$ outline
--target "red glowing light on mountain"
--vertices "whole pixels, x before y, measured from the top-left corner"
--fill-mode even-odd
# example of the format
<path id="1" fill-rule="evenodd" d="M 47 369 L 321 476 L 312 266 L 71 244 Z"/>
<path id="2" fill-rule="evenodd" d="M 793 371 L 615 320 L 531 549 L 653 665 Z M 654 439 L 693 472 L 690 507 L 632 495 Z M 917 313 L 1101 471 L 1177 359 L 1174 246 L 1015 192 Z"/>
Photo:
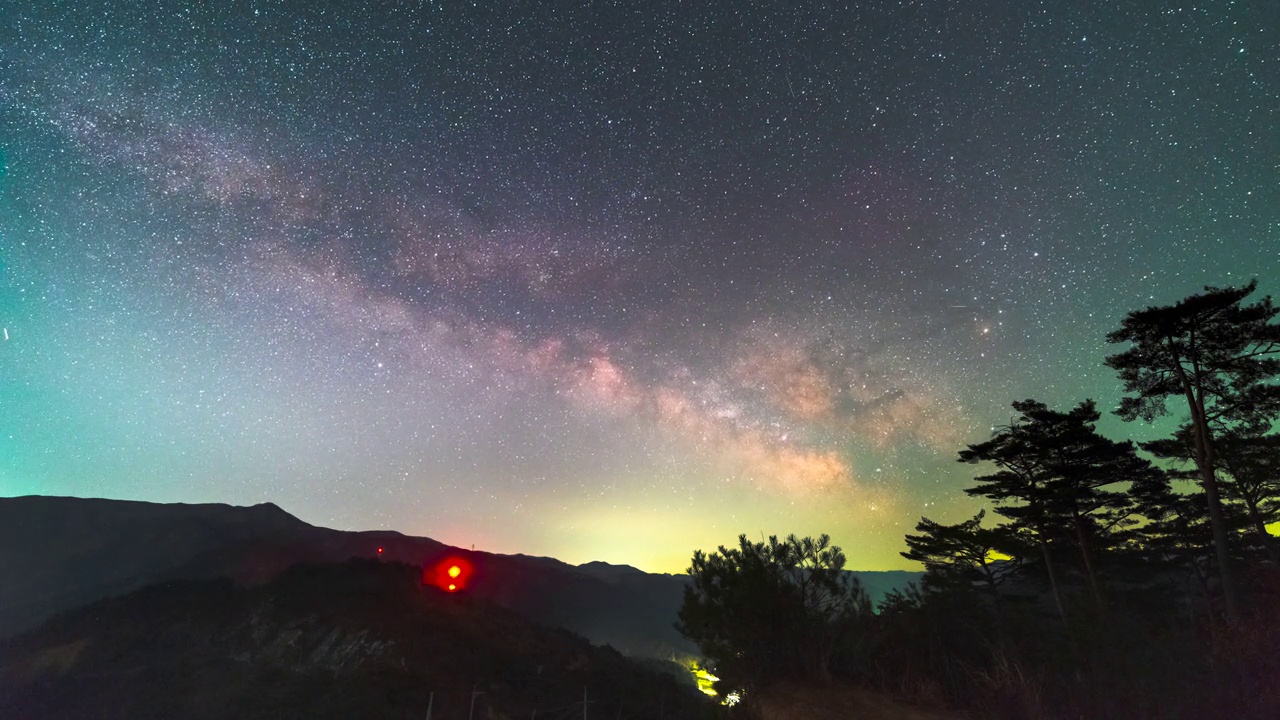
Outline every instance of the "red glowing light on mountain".
<path id="1" fill-rule="evenodd" d="M 424 568 L 423 583 L 433 585 L 447 592 L 456 592 L 465 590 L 473 574 L 473 567 L 468 560 L 458 557 L 446 557 L 438 562 Z"/>

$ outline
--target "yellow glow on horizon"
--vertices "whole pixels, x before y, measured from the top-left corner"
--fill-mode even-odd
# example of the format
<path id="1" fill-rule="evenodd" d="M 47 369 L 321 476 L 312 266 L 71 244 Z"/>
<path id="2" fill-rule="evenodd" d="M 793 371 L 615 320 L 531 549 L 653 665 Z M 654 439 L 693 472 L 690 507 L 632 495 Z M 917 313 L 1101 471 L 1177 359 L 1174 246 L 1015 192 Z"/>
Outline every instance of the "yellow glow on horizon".
<path id="1" fill-rule="evenodd" d="M 766 492 L 744 482 L 726 484 L 712 494 L 701 495 L 697 502 L 673 508 L 649 508 L 652 498 L 639 494 L 633 498 L 625 493 L 616 499 L 565 506 L 561 503 L 546 509 L 563 519 L 553 534 L 547 534 L 537 552 L 573 564 L 597 561 L 629 565 L 648 572 L 684 574 L 695 549 L 713 553 L 721 544 L 734 548 L 741 533 L 758 542 L 772 535 L 817 536 L 826 532 L 846 551 L 848 568 L 867 571 L 914 569 L 898 555 L 902 542 L 902 532 L 891 510 L 870 511 L 861 503 L 869 497 L 859 491 L 819 493 L 790 502 L 788 495 Z M 880 553 L 878 546 L 882 544 L 889 559 L 878 562 L 862 553 Z M 858 529 L 859 537 L 846 536 L 852 527 Z M 714 516 L 707 518 L 708 508 L 715 508 Z M 529 547 L 511 549 L 529 553 Z M 894 503 L 887 501 L 880 508 L 891 507 Z"/>
<path id="2" fill-rule="evenodd" d="M 454 565 L 448 569 L 448 573 L 449 577 L 453 578 L 457 578 L 461 573 L 461 569 L 458 565 Z M 453 589 L 452 584 L 449 589 Z"/>

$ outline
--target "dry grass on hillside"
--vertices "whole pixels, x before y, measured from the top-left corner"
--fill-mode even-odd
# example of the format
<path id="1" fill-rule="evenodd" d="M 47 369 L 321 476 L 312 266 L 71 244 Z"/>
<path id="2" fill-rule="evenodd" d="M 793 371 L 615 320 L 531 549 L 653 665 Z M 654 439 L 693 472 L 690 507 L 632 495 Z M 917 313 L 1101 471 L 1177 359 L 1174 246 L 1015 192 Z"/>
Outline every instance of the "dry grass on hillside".
<path id="1" fill-rule="evenodd" d="M 783 683 L 770 689 L 757 699 L 756 708 L 762 720 L 904 720 L 964 720 L 965 716 L 944 711 L 910 706 L 879 692 L 851 685 L 807 686 Z"/>

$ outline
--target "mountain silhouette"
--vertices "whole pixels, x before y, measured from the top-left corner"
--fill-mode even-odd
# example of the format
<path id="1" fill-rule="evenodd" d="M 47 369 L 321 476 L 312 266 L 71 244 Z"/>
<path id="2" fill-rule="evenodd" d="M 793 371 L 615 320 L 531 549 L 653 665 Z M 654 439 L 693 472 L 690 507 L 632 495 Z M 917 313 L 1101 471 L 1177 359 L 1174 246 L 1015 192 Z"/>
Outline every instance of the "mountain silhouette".
<path id="1" fill-rule="evenodd" d="M 551 558 L 487 553 L 448 546 L 435 540 L 388 531 L 340 531 L 309 525 L 270 503 L 246 507 L 217 504 L 169 504 L 86 498 L 30 496 L 0 499 L 0 597 L 0 638 L 28 630 L 59 613 L 163 581 L 228 579 L 250 586 L 270 581 L 297 563 L 340 563 L 352 558 L 370 558 L 428 568 L 449 558 L 462 559 L 474 569 L 465 594 L 518 613 L 538 623 L 568 629 L 599 645 L 608 644 L 629 655 L 663 658 L 695 654 L 697 649 L 673 628 L 687 580 L 685 576 L 647 573 L 629 566 L 595 562 L 574 566 Z M 919 572 L 856 572 L 874 600 L 918 577 Z"/>

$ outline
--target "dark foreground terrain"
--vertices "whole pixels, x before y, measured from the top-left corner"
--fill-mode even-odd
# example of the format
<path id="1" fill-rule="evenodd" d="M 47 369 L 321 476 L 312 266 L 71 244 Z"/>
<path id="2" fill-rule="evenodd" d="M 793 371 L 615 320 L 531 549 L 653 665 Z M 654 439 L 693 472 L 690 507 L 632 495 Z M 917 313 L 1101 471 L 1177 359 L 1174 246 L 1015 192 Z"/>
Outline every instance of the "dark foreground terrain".
<path id="1" fill-rule="evenodd" d="M 489 602 L 423 585 L 416 565 L 353 559 L 345 563 L 292 567 L 266 584 L 246 587 L 229 580 L 173 580 L 63 614 L 44 624 L 39 630 L 0 642 L 0 718 L 424 718 L 430 705 L 433 718 L 467 718 L 474 697 L 476 718 L 581 717 L 584 694 L 594 717 L 696 718 L 709 716 L 715 707 L 679 675 L 636 663 L 611 649 L 597 647 L 566 631 L 544 628 Z"/>

